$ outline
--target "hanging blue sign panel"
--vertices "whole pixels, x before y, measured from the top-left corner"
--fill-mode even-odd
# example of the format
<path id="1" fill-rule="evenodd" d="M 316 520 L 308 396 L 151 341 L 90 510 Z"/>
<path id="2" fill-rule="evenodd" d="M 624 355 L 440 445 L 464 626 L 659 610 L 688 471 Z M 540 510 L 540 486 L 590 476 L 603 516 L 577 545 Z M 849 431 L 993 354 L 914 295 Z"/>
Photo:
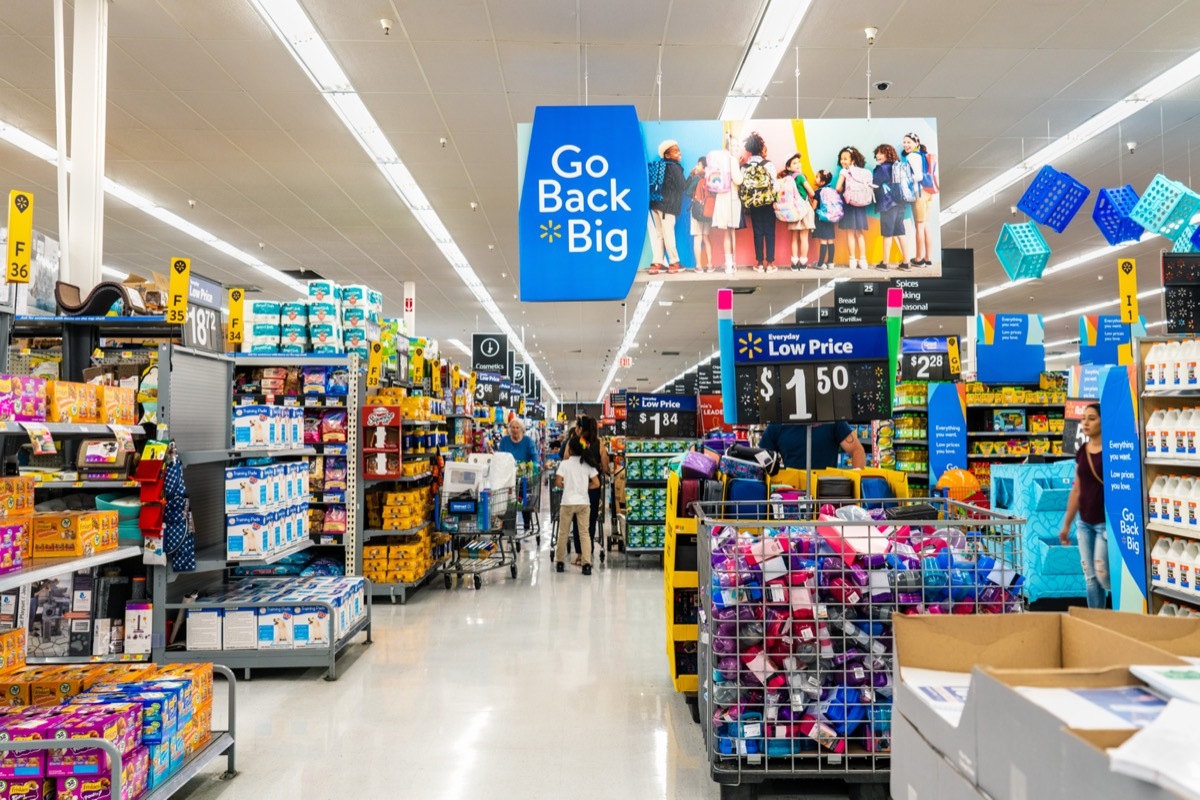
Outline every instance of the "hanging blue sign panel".
<path id="1" fill-rule="evenodd" d="M 1026 384 L 1037 383 L 1045 367 L 1044 330 L 1040 315 L 992 314 L 982 314 L 977 316 L 977 351 L 976 358 L 978 380 L 986 384 Z"/>
<path id="2" fill-rule="evenodd" d="M 1143 508 L 1144 496 L 1142 478 L 1141 447 L 1137 419 L 1137 407 L 1134 395 L 1138 382 L 1132 365 L 1108 367 L 1103 377 L 1100 401 L 1103 410 L 1102 451 L 1105 509 L 1113 606 L 1120 610 L 1142 612 L 1147 598 L 1145 542 Z"/>
<path id="3" fill-rule="evenodd" d="M 1080 335 L 1079 358 L 1081 364 L 1115 365 L 1120 363 L 1119 356 L 1119 347 L 1131 343 L 1131 335 L 1145 337 L 1145 318 L 1139 318 L 1139 323 L 1132 326 L 1122 323 L 1119 315 L 1087 315 L 1080 318 Z"/>
<path id="4" fill-rule="evenodd" d="M 934 383 L 929 385 L 927 405 L 930 479 L 935 482 L 948 470 L 953 468 L 968 469 L 965 385 L 958 383 Z"/>

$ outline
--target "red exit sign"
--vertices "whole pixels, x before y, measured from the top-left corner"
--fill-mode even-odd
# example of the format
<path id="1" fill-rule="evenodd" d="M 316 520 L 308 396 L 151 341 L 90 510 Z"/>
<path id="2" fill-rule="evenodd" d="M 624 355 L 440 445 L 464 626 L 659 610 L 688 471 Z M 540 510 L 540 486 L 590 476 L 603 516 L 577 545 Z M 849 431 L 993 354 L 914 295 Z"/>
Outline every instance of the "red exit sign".
<path id="1" fill-rule="evenodd" d="M 628 356 L 621 356 L 618 360 L 618 368 L 628 368 L 633 365 L 633 361 L 632 357 Z"/>

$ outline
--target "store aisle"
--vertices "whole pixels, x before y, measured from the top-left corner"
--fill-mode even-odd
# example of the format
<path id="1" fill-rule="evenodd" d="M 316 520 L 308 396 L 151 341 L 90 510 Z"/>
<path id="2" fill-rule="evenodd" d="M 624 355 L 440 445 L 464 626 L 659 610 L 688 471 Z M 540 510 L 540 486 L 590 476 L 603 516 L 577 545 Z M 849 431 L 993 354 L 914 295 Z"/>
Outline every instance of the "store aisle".
<path id="1" fill-rule="evenodd" d="M 261 673 L 239 687 L 239 777 L 227 784 L 204 775 L 181 798 L 236 800 L 412 797 L 433 800 L 460 798 L 717 798 L 720 792 L 706 774 L 702 738 L 683 701 L 671 688 L 665 662 L 662 573 L 655 560 L 609 555 L 618 563 L 584 578 L 577 567 L 556 575 L 546 551 L 538 556 L 526 550 L 516 582 L 504 571 L 491 572 L 483 589 L 444 590 L 440 583 L 421 589 L 406 606 L 375 605 L 373 646 L 352 646 L 338 682 L 322 682 L 318 672 Z"/>

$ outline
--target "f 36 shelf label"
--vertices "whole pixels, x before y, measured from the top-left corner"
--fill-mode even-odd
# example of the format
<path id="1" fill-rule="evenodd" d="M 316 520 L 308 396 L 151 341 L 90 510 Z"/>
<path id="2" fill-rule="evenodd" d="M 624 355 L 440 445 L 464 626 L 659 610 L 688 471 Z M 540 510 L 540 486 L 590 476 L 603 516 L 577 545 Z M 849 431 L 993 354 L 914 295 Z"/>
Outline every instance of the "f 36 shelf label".
<path id="1" fill-rule="evenodd" d="M 841 421 L 867 421 L 890 416 L 886 329 L 882 326 L 845 328 L 829 326 L 778 327 L 754 326 L 735 330 L 735 369 L 737 389 L 737 420 L 739 424 L 771 423 L 802 424 Z"/>
<path id="2" fill-rule="evenodd" d="M 696 436 L 697 400 L 695 396 L 680 395 L 628 393 L 626 397 L 627 416 L 626 421 L 626 435 L 633 437 L 689 438 Z"/>

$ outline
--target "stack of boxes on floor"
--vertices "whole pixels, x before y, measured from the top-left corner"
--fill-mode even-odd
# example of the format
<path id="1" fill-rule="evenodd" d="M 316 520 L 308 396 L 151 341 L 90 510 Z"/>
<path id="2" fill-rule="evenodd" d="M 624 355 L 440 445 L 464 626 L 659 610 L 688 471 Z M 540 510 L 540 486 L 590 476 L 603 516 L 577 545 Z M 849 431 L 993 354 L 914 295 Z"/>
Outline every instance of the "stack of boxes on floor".
<path id="1" fill-rule="evenodd" d="M 429 486 L 398 491 L 372 491 L 367 494 L 367 525 L 369 529 L 399 531 L 420 528 L 416 533 L 373 540 L 363 548 L 363 569 L 365 577 L 378 584 L 410 584 L 419 582 L 432 568 L 434 564 L 445 559 L 449 553 L 450 536 L 432 531 L 429 525 L 433 512 L 432 490 Z"/>
<path id="2" fill-rule="evenodd" d="M 243 352 L 255 354 L 276 354 L 297 355 L 308 353 L 331 355 L 355 354 L 366 360 L 370 343 L 382 340 L 382 293 L 362 285 L 341 286 L 328 280 L 315 280 L 308 283 L 308 295 L 306 299 L 291 302 L 251 301 L 245 320 Z"/>
<path id="3" fill-rule="evenodd" d="M 267 580 L 251 578 L 233 582 L 199 599 L 200 603 L 226 604 L 227 608 L 187 610 L 187 649 L 192 650 L 235 650 L 328 648 L 366 616 L 365 584 L 362 578 L 308 577 L 289 581 Z"/>
<path id="4" fill-rule="evenodd" d="M 227 530 L 227 556 L 228 560 L 257 559 L 273 554 L 309 537 L 309 466 L 306 462 L 259 465 L 241 465 L 225 469 L 225 507 Z"/>
<path id="5" fill-rule="evenodd" d="M 25 629 L 17 629 L 0 634 L 0 654 L 4 658 L 0 678 L 0 738 L 9 741 L 102 738 L 112 743 L 122 752 L 122 798 L 133 798 L 163 783 L 212 737 L 213 670 L 211 664 L 179 664 L 161 667 L 150 664 L 114 664 L 71 666 L 25 666 Z M 73 800 L 109 797 L 109 758 L 100 748 L 64 748 L 45 751 L 0 751 L 0 780 L 5 798 L 55 798 Z"/>

